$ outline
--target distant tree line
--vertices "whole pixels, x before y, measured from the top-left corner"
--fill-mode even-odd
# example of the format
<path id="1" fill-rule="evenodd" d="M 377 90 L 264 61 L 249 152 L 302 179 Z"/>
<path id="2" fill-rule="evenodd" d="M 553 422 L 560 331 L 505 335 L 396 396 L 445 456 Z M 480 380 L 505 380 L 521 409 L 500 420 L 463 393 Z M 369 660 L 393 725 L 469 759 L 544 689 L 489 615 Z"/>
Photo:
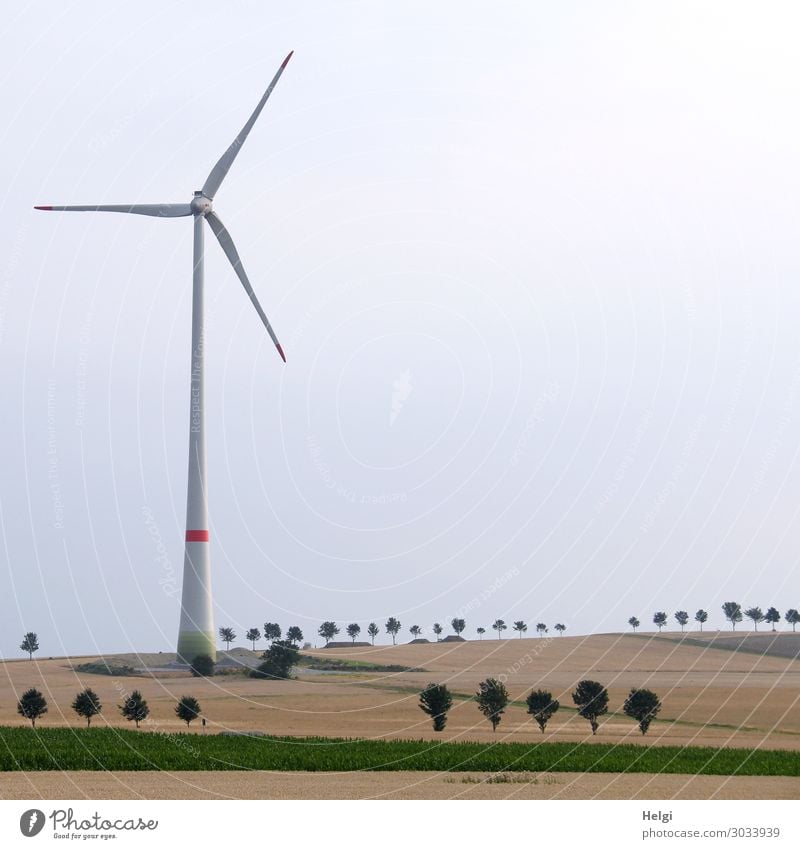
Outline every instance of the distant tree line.
<path id="1" fill-rule="evenodd" d="M 253 650 L 256 648 L 255 644 L 265 638 L 270 643 L 280 640 L 283 634 L 281 626 L 277 623 L 267 622 L 263 624 L 263 631 L 257 627 L 249 628 L 245 634 L 245 639 L 250 642 Z M 230 644 L 237 641 L 237 635 L 234 629 L 230 627 L 220 627 L 218 633 L 220 638 L 226 645 L 226 650 L 230 649 Z M 303 631 L 298 626 L 294 625 L 287 628 L 286 639 L 290 642 L 299 645 L 304 639 Z"/>
<path id="2" fill-rule="evenodd" d="M 324 639 L 326 647 L 342 630 L 335 621 L 327 620 L 320 625 L 317 634 Z M 395 645 L 403 624 L 395 617 L 389 617 L 382 627 Z M 449 625 L 456 636 L 461 636 L 467 627 L 466 619 L 456 616 Z M 345 632 L 354 643 L 361 634 L 362 629 L 359 623 L 351 623 L 345 626 Z M 503 619 L 496 619 L 490 627 L 497 633 L 497 639 L 502 639 L 503 633 L 509 627 Z M 366 632 L 374 646 L 375 639 L 381 632 L 381 627 L 375 622 L 370 622 L 366 628 Z M 438 621 L 432 625 L 431 631 L 437 642 L 441 640 L 445 629 Z M 412 624 L 408 629 L 412 639 L 419 639 L 425 631 L 419 624 Z M 517 631 L 520 637 L 528 631 L 528 626 L 524 621 L 520 620 L 513 623 L 513 630 Z M 543 636 L 550 631 L 547 623 L 537 623 L 535 628 L 538 635 Z M 554 630 L 560 635 L 566 631 L 566 625 L 558 623 L 554 625 Z M 478 626 L 476 632 L 480 640 L 487 632 L 486 627 Z"/>
<path id="3" fill-rule="evenodd" d="M 765 610 L 757 606 L 743 609 L 740 603 L 730 601 L 722 604 L 723 614 L 734 630 L 745 617 L 752 621 L 755 632 L 761 622 L 770 625 L 773 632 L 782 618 L 796 633 L 796 627 L 800 620 L 800 611 L 791 607 L 782 615 L 773 605 Z M 255 652 L 257 643 L 264 639 L 271 643 L 281 640 L 283 633 L 279 623 L 265 622 L 262 630 L 256 627 L 247 629 L 245 637 Z M 324 639 L 326 647 L 341 631 L 336 621 L 327 620 L 318 627 L 317 634 Z M 20 645 L 21 650 L 28 653 L 30 660 L 39 649 L 38 635 L 32 631 L 25 634 Z M 396 617 L 389 617 L 384 626 L 385 631 L 392 639 L 392 645 L 396 644 L 402 625 Z M 228 651 L 237 638 L 236 630 L 228 626 L 219 628 L 218 635 Z M 286 641 L 297 647 L 304 641 L 304 634 L 299 626 L 293 625 L 286 630 Z M 668 625 L 669 617 L 666 611 L 655 611 L 652 620 L 660 632 Z M 690 620 L 690 614 L 682 609 L 674 612 L 673 617 L 683 633 Z M 454 634 L 459 637 L 466 629 L 466 619 L 454 616 L 450 624 Z M 345 631 L 352 642 L 356 641 L 363 631 L 358 623 L 350 623 L 345 626 Z M 707 610 L 698 609 L 693 617 L 701 632 L 709 617 Z M 496 619 L 491 625 L 499 640 L 509 627 L 503 619 Z M 381 632 L 379 625 L 374 621 L 367 624 L 366 631 L 372 644 Z M 528 624 L 522 620 L 516 620 L 511 627 L 521 637 L 528 632 Z M 408 629 L 413 639 L 420 639 L 425 630 L 417 624 L 412 624 Z M 444 627 L 436 621 L 431 629 L 436 641 L 441 641 Z M 538 622 L 535 626 L 536 633 L 541 637 L 550 632 L 547 623 Z M 639 617 L 631 616 L 627 621 L 634 632 L 642 625 Z M 559 622 L 552 627 L 559 636 L 567 630 L 566 625 Z M 488 630 L 481 625 L 476 628 L 476 635 L 481 641 Z"/>
<path id="4" fill-rule="evenodd" d="M 765 611 L 756 606 L 743 610 L 741 605 L 737 602 L 730 601 L 722 604 L 721 608 L 726 620 L 731 624 L 733 631 L 745 616 L 753 622 L 754 630 L 758 632 L 758 625 L 763 622 L 772 626 L 771 630 L 775 632 L 777 623 L 781 621 L 781 615 L 777 608 L 771 606 Z M 800 612 L 793 608 L 789 608 L 782 617 L 786 623 L 792 626 L 792 632 L 796 631 L 796 626 L 800 621 Z M 653 622 L 660 632 L 668 624 L 669 618 L 665 611 L 656 611 L 653 615 Z M 673 614 L 675 620 L 683 632 L 690 619 L 688 612 L 680 609 Z M 698 609 L 694 615 L 694 621 L 699 624 L 699 630 L 703 632 L 703 626 L 708 620 L 709 613 L 703 609 Z M 635 615 L 627 620 L 634 632 L 640 627 L 641 622 Z"/>
<path id="5" fill-rule="evenodd" d="M 282 635 L 281 625 L 275 623 L 265 623 L 263 629 L 251 628 L 246 631 L 245 638 L 251 644 L 252 650 L 256 651 L 256 643 L 263 639 L 272 642 L 280 640 Z M 325 642 L 326 647 L 342 631 L 338 623 L 332 620 L 326 620 L 319 625 L 317 633 Z M 392 616 L 383 624 L 383 629 L 395 645 L 403 626 L 398 618 Z M 237 635 L 234 629 L 229 627 L 221 627 L 218 632 L 221 640 L 229 651 L 230 644 L 236 642 Z M 353 622 L 344 626 L 344 631 L 353 643 L 363 634 L 361 624 Z M 455 636 L 461 636 L 468 625 L 463 617 L 454 617 L 449 624 Z M 298 645 L 304 640 L 303 631 L 297 626 L 291 626 L 286 633 L 287 640 Z M 376 636 L 381 634 L 381 628 L 374 620 L 366 626 L 365 632 L 374 646 Z M 509 627 L 503 619 L 496 619 L 490 627 L 496 632 L 498 639 L 502 639 L 503 633 Z M 418 624 L 413 624 L 407 629 L 414 640 L 421 638 L 424 633 L 424 628 Z M 520 620 L 513 623 L 513 629 L 518 633 L 520 638 L 529 630 L 526 622 Z M 431 630 L 437 642 L 441 640 L 444 629 L 440 623 L 435 622 Z M 536 633 L 541 637 L 550 632 L 548 625 L 540 622 L 535 625 Z M 557 623 L 552 627 L 560 635 L 566 631 L 566 624 Z M 480 640 L 487 632 L 485 627 L 479 626 L 475 629 Z"/>

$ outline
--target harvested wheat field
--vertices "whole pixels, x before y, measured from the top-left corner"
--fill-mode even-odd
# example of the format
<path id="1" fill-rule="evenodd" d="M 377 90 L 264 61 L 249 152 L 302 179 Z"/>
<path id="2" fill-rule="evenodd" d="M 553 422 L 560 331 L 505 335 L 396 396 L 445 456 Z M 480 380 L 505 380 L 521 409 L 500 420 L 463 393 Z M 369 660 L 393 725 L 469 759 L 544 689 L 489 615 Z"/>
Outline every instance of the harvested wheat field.
<path id="1" fill-rule="evenodd" d="M 550 773 L 544 774 L 516 773 L 512 774 L 409 772 L 369 773 L 281 773 L 257 772 L 68 772 L 0 773 L 0 798 L 11 799 L 321 799 L 695 799 L 797 799 L 799 779 L 780 777 L 743 777 Z"/>
<path id="2" fill-rule="evenodd" d="M 797 750 L 800 746 L 800 668 L 791 634 L 777 635 L 778 652 L 766 655 L 752 649 L 738 650 L 739 640 L 718 648 L 712 635 L 692 635 L 683 641 L 679 635 L 608 634 L 595 636 L 490 640 L 456 643 L 363 647 L 307 652 L 319 658 L 408 667 L 400 672 L 351 671 L 329 672 L 300 667 L 297 680 L 265 682 L 234 673 L 200 680 L 181 672 L 156 670 L 129 677 L 78 673 L 72 667 L 87 658 L 5 661 L 0 686 L 0 725 L 23 724 L 14 707 L 18 694 L 32 685 L 42 690 L 51 706 L 40 726 L 79 725 L 69 705 L 77 690 L 90 685 L 99 695 L 105 708 L 94 724 L 127 727 L 115 707 L 132 689 L 139 689 L 150 703 L 151 715 L 141 731 L 186 732 L 173 713 L 175 700 L 185 693 L 198 697 L 207 720 L 206 734 L 224 731 L 257 731 L 275 735 L 525 742 L 556 741 L 752 747 Z M 139 774 L 130 779 L 131 794 L 207 793 L 211 795 L 269 794 L 337 796 L 397 795 L 442 797 L 481 794 L 527 798 L 563 793 L 585 797 L 610 793 L 625 799 L 640 791 L 655 798 L 686 794 L 697 797 L 740 792 L 745 796 L 798 794 L 798 779 L 662 776 L 557 776 L 558 786 L 532 783 L 508 785 L 464 784 L 463 776 L 420 782 L 405 773 L 302 777 L 266 773 L 262 789 L 244 791 L 246 777 L 229 774 L 186 783 L 186 773 L 162 778 L 158 787 Z M 610 689 L 610 714 L 604 717 L 596 739 L 572 707 L 570 691 L 585 676 L 600 681 Z M 503 678 L 513 700 L 495 734 L 469 698 L 488 675 Z M 444 733 L 436 735 L 416 703 L 419 689 L 429 682 L 446 683 L 457 696 Z M 644 739 L 633 722 L 621 713 L 621 704 L 631 687 L 649 687 L 660 695 L 664 709 Z M 524 696 L 537 686 L 549 689 L 563 704 L 543 736 L 525 712 Z M 69 797 L 70 778 L 18 773 L 4 778 L 2 795 L 29 779 L 54 789 L 63 779 Z M 170 656 L 117 656 L 125 662 L 154 668 Z M 111 793 L 116 779 L 99 773 L 90 780 L 105 783 L 97 793 Z M 197 722 L 190 733 L 202 733 Z"/>

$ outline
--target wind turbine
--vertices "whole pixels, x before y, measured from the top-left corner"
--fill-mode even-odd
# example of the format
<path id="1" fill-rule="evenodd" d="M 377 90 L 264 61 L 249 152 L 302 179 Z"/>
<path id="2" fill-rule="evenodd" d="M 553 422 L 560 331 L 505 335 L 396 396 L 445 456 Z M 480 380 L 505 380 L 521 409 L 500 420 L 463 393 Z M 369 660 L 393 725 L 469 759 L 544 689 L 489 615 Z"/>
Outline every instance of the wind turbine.
<path id="1" fill-rule="evenodd" d="M 195 192 L 190 204 L 142 204 L 35 206 L 37 210 L 118 212 L 166 218 L 194 216 L 193 263 L 192 337 L 190 392 L 189 452 L 184 566 L 180 621 L 177 649 L 178 659 L 188 663 L 196 656 L 204 654 L 216 658 L 210 576 L 204 393 L 204 347 L 205 339 L 203 298 L 204 276 L 204 220 L 208 223 L 234 269 L 282 359 L 286 361 L 283 350 L 253 290 L 231 236 L 213 209 L 213 200 L 290 59 L 294 51 L 287 55 L 249 119 L 209 174 L 201 190 Z"/>

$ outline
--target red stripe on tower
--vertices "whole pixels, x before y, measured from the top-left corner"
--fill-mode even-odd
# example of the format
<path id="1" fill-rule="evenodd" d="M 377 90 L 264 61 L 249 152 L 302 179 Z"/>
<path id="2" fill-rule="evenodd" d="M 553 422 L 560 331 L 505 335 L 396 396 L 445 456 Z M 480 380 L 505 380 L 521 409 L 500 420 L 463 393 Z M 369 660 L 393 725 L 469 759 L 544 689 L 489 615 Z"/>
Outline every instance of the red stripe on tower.
<path id="1" fill-rule="evenodd" d="M 209 530 L 187 530 L 185 536 L 186 542 L 209 542 Z"/>

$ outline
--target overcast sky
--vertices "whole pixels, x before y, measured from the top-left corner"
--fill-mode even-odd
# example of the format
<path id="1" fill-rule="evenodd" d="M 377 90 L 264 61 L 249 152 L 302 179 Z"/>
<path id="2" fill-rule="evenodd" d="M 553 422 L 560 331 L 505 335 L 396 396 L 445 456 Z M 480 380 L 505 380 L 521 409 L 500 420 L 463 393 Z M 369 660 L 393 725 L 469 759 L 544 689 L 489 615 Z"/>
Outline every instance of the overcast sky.
<path id="1" fill-rule="evenodd" d="M 468 636 L 497 619 L 567 624 L 568 634 L 622 630 L 631 614 L 650 626 L 654 610 L 710 609 L 709 627 L 722 627 L 721 602 L 800 607 L 797 582 L 800 494 L 800 190 L 800 16 L 794 3 L 678 2 L 293 3 L 105 2 L 22 3 L 3 21 L 0 352 L 3 385 L 0 583 L 0 654 L 16 655 L 23 630 L 37 630 L 44 653 L 174 649 L 178 620 L 186 489 L 192 223 L 120 215 L 35 213 L 33 203 L 187 202 L 241 126 L 289 49 L 294 56 L 215 202 L 288 355 L 284 367 L 210 231 L 207 245 L 209 485 L 216 622 L 240 630 L 274 620 L 314 634 L 321 619 L 381 623 L 390 615 L 425 628 L 463 614 Z"/>

